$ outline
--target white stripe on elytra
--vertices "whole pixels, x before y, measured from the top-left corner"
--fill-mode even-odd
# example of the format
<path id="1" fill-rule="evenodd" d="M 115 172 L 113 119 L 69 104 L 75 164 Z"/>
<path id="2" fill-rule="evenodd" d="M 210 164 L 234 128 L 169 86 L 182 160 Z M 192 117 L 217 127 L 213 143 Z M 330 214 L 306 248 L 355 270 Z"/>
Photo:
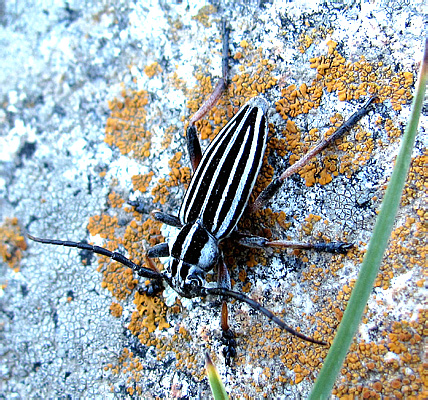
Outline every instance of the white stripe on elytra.
<path id="1" fill-rule="evenodd" d="M 251 152 L 248 157 L 243 175 L 238 186 L 238 190 L 232 202 L 232 205 L 228 213 L 223 221 L 220 221 L 220 228 L 217 229 L 219 222 L 220 214 L 228 196 L 229 195 L 230 187 L 234 179 L 233 172 L 229 177 L 226 186 L 223 191 L 221 198 L 219 202 L 213 222 L 212 232 L 214 233 L 217 238 L 221 236 L 230 224 L 230 211 L 233 215 L 233 210 L 236 209 L 236 204 L 239 199 L 243 189 L 241 185 L 242 181 L 246 181 L 245 177 L 248 175 L 248 171 L 251 167 L 252 162 L 248 162 L 249 158 L 253 158 L 253 152 L 254 144 L 252 144 L 251 148 Z M 247 143 L 248 137 L 251 130 L 251 126 L 248 126 L 243 143 L 242 144 L 233 165 L 232 171 L 236 171 L 238 165 L 242 160 L 244 150 Z"/>
<path id="2" fill-rule="evenodd" d="M 234 198 L 232 205 L 217 231 L 215 235 L 217 238 L 222 236 L 227 229 L 230 228 L 230 221 L 233 217 L 236 210 L 237 202 L 241 199 L 244 189 L 248 184 L 247 179 L 254 162 L 254 156 L 258 145 L 259 133 L 261 126 L 261 121 L 263 114 L 262 110 L 259 108 L 257 115 L 256 121 L 255 121 L 253 138 L 249 155 L 246 162 L 245 169 L 239 183 L 236 193 L 233 194 Z M 223 194 L 217 210 L 215 221 L 213 225 L 217 227 L 219 215 L 224 203 L 226 200 L 233 179 L 232 175 L 228 178 L 228 182 Z M 241 160 L 241 158 L 246 156 L 243 152 L 251 130 L 249 125 L 243 144 L 240 149 L 239 154 L 233 166 L 233 170 L 236 170 L 238 164 Z M 257 177 L 258 173 L 255 173 L 251 183 L 251 187 L 253 186 Z M 262 158 L 261 156 L 257 168 L 257 172 L 260 167 Z M 213 233 L 217 230 L 213 228 Z M 264 148 L 263 153 L 264 155 Z"/>
<path id="3" fill-rule="evenodd" d="M 193 195 L 189 201 L 190 191 L 188 187 L 188 189 L 181 207 L 179 218 L 182 223 L 188 223 L 189 214 L 192 209 L 195 202 L 198 201 L 198 194 L 200 190 L 200 187 L 203 181 L 207 171 L 210 167 L 211 162 L 217 153 L 214 150 L 212 153 L 211 149 L 218 148 L 226 138 L 226 137 L 230 130 L 234 128 L 235 122 L 234 120 L 233 122 L 228 128 L 222 135 L 218 135 L 215 139 L 217 139 L 218 136 L 218 140 L 212 143 L 212 147 L 210 146 L 207 150 L 207 159 L 202 158 L 200 162 L 200 167 L 202 171 L 199 176 L 199 179 L 194 189 Z M 218 146 L 216 145 L 218 141 Z"/>
<path id="4" fill-rule="evenodd" d="M 225 150 L 217 167 L 214 175 L 212 179 L 205 198 L 203 205 L 202 204 L 200 215 L 202 216 L 210 198 L 210 196 L 221 172 L 222 167 L 228 158 L 237 137 L 242 129 L 244 128 L 247 121 L 248 115 L 253 109 L 251 106 L 247 111 L 244 117 L 236 128 L 234 133 Z M 216 225 L 208 227 L 210 232 L 216 231 Z M 220 208 L 220 204 L 215 211 L 213 210 L 212 212 L 215 212 L 216 216 Z M 242 148 L 244 145 L 240 147 Z"/>
<path id="5" fill-rule="evenodd" d="M 186 254 L 186 253 L 190 247 L 193 247 L 193 238 L 195 235 L 195 233 L 199 226 L 198 223 L 194 223 L 196 224 L 193 224 L 182 245 L 181 251 L 181 255 Z"/>
<path id="6" fill-rule="evenodd" d="M 217 155 L 218 147 L 223 143 L 230 131 L 234 129 L 238 132 L 239 127 L 235 129 L 236 121 L 241 112 L 239 112 L 224 126 L 223 131 L 219 133 L 213 141 L 208 148 L 206 152 L 207 157 L 203 157 L 200 162 L 201 163 L 200 168 L 204 168 L 201 174 L 199 174 L 199 167 L 198 169 L 198 173 L 200 177 L 193 194 L 192 198 L 189 201 L 190 192 L 189 187 L 186 192 L 185 197 L 183 201 L 179 216 L 180 220 L 183 224 L 186 223 L 190 212 L 195 202 L 199 200 L 197 198 L 200 187 L 206 173 L 206 172 L 210 166 L 213 158 Z M 207 198 L 208 198 L 211 187 L 208 190 Z M 246 114 L 253 109 L 250 107 Z M 246 117 L 245 115 L 242 121 L 245 121 Z M 221 160 L 219 165 L 222 165 Z M 233 143 L 233 137 L 231 141 Z M 242 108 L 246 106 L 244 105 Z"/>

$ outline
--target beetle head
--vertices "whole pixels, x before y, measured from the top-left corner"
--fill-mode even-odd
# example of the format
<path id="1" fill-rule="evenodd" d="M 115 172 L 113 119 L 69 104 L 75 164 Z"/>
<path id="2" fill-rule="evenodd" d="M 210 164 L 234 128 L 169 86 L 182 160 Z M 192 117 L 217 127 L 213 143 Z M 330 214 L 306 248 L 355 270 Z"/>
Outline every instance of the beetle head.
<path id="1" fill-rule="evenodd" d="M 196 297 L 200 292 L 200 288 L 204 286 L 206 273 L 214 268 L 218 261 L 220 254 L 217 239 L 204 227 L 199 220 L 194 223 L 184 225 L 176 237 L 169 243 L 170 257 L 168 265 L 168 272 L 170 275 L 176 291 L 181 295 L 185 297 Z"/>

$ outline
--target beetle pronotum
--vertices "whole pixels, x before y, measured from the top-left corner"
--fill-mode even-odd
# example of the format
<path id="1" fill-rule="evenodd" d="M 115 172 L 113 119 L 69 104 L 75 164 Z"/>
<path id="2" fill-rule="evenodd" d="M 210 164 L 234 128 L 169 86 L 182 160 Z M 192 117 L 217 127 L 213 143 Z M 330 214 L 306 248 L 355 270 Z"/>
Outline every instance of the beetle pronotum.
<path id="1" fill-rule="evenodd" d="M 223 128 L 202 155 L 194 123 L 201 118 L 220 96 L 226 86 L 227 76 L 228 30 L 224 28 L 223 41 L 223 76 L 212 95 L 191 120 L 187 132 L 187 145 L 194 173 L 177 216 L 156 211 L 152 212 L 154 218 L 166 224 L 180 228 L 178 234 L 167 243 L 160 243 L 147 251 L 148 257 L 169 257 L 165 272 L 161 273 L 153 269 L 140 266 L 119 253 L 85 243 L 38 238 L 31 235 L 27 237 L 37 242 L 83 249 L 108 257 L 134 270 L 139 276 L 147 278 L 162 288 L 165 282 L 181 296 L 191 298 L 212 295 L 224 298 L 232 298 L 245 303 L 266 316 L 284 330 L 304 340 L 323 345 L 327 343 L 309 337 L 289 327 L 272 313 L 257 302 L 241 293 L 231 290 L 230 279 L 219 245 L 224 238 L 232 237 L 244 246 L 262 248 L 272 247 L 291 248 L 303 248 L 334 252 L 344 252 L 351 246 L 344 243 L 320 243 L 314 244 L 284 241 L 269 241 L 265 238 L 247 235 L 237 231 L 236 226 L 247 205 L 248 200 L 261 167 L 267 141 L 268 127 L 267 119 L 268 103 L 261 97 L 256 97 L 247 102 Z M 332 136 L 324 140 L 284 172 L 269 185 L 249 208 L 250 212 L 258 209 L 277 192 L 285 179 L 346 132 L 369 111 L 372 98 L 367 103 L 336 131 Z M 223 301 L 221 326 L 226 347 L 225 355 L 227 364 L 235 353 L 234 335 L 229 328 L 227 320 L 227 306 Z M 218 287 L 207 287 L 205 278 L 207 273 L 217 267 Z"/>

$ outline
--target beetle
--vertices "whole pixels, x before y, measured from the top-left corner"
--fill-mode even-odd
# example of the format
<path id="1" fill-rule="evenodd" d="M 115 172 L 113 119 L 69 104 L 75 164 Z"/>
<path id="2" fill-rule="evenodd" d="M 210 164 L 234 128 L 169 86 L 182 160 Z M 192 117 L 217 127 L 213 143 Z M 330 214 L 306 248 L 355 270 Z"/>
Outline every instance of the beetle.
<path id="1" fill-rule="evenodd" d="M 85 243 L 40 238 L 27 234 L 30 239 L 37 242 L 83 249 L 108 257 L 130 268 L 140 276 L 151 280 L 154 286 L 153 292 L 163 289 L 165 283 L 175 290 L 179 295 L 187 298 L 204 297 L 210 295 L 234 299 L 246 303 L 252 308 L 266 316 L 284 330 L 306 341 L 322 345 L 327 343 L 307 336 L 290 327 L 257 302 L 241 293 L 231 290 L 230 278 L 219 245 L 225 238 L 232 238 L 246 247 L 266 248 L 270 247 L 314 249 L 318 251 L 345 252 L 353 245 L 342 243 L 304 243 L 285 241 L 270 241 L 266 238 L 244 234 L 238 231 L 236 227 L 246 207 L 261 167 L 268 136 L 268 102 L 261 96 L 254 97 L 246 103 L 220 131 L 202 155 L 195 125 L 220 97 L 227 84 L 228 30 L 223 26 L 223 75 L 211 96 L 190 121 L 186 136 L 193 174 L 177 216 L 157 211 L 152 212 L 153 218 L 166 224 L 179 228 L 178 234 L 165 243 L 158 244 L 147 251 L 147 257 L 168 257 L 165 273 L 141 266 L 117 252 Z M 322 141 L 272 182 L 248 208 L 251 213 L 262 207 L 278 190 L 286 178 L 295 172 L 312 158 L 349 130 L 361 118 L 367 114 L 374 99 L 372 98 L 329 138 Z M 230 358 L 236 354 L 234 333 L 229 329 L 226 304 L 223 300 L 221 324 L 226 363 L 230 365 Z M 217 267 L 218 287 L 209 287 L 206 283 L 206 274 Z"/>

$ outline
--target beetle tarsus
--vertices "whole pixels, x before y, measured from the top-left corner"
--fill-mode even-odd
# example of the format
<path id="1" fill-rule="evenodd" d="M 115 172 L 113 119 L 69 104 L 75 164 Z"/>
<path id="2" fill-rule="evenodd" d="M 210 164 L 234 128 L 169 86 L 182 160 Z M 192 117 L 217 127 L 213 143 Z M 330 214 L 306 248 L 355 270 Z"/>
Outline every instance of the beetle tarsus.
<path id="1" fill-rule="evenodd" d="M 138 291 L 140 295 L 144 294 L 150 297 L 154 297 L 165 289 L 164 285 L 162 281 L 151 281 L 149 284 L 144 287 L 139 287 Z"/>
<path id="2" fill-rule="evenodd" d="M 138 199 L 134 201 L 130 200 L 127 203 L 133 207 L 134 207 L 134 210 L 142 214 L 146 214 L 148 212 L 146 207 L 144 203 Z"/>
<path id="3" fill-rule="evenodd" d="M 352 243 L 338 242 L 334 242 L 330 243 L 317 243 L 312 246 L 315 251 L 319 251 L 333 253 L 345 254 L 354 246 Z"/>
<path id="4" fill-rule="evenodd" d="M 223 355 L 225 359 L 225 364 L 229 367 L 231 364 L 231 359 L 235 357 L 237 352 L 236 347 L 236 343 L 235 336 L 234 332 L 230 329 L 228 321 L 228 309 L 226 301 L 223 301 L 222 304 L 221 320 L 221 324 L 222 334 L 221 341 L 224 346 L 222 350 Z"/>
<path id="5" fill-rule="evenodd" d="M 222 350 L 222 353 L 225 359 L 225 364 L 230 367 L 232 358 L 235 358 L 237 353 L 237 345 L 234 332 L 230 329 L 227 330 L 222 330 L 222 333 L 221 342 L 224 346 Z"/>
<path id="6" fill-rule="evenodd" d="M 224 82 L 227 88 L 228 80 L 228 75 L 229 69 L 228 65 L 229 51 L 229 36 L 230 30 L 225 19 L 222 22 L 222 77 Z"/>

